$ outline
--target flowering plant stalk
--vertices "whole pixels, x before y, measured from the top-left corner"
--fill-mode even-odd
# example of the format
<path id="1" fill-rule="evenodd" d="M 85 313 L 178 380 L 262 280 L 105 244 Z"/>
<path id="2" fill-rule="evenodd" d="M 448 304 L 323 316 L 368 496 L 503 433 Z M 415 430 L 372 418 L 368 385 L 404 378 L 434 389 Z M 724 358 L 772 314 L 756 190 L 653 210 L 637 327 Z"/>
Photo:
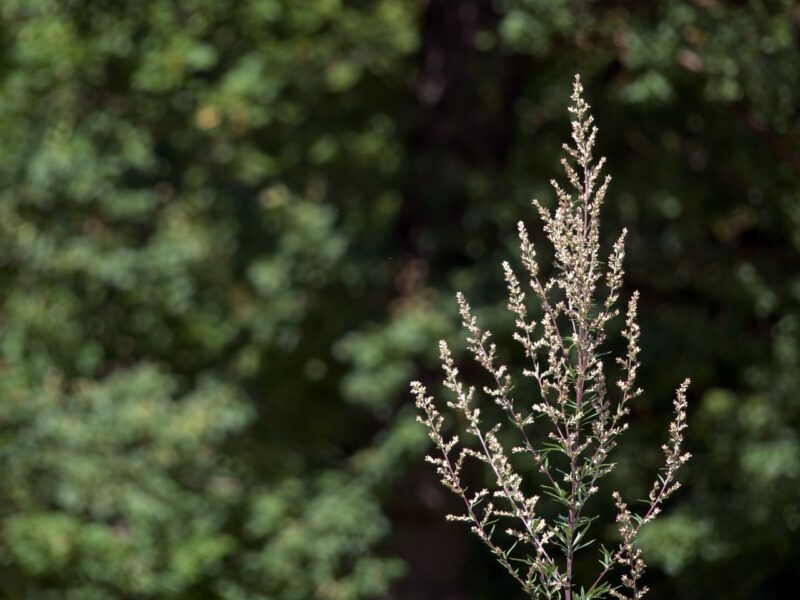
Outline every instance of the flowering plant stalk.
<path id="1" fill-rule="evenodd" d="M 598 481 L 616 467 L 608 458 L 626 428 L 631 402 L 643 392 L 636 385 L 640 331 L 637 322 L 637 291 L 628 300 L 623 334 L 627 348 L 616 360 L 620 373 L 613 396 L 607 388 L 601 349 L 608 322 L 619 314 L 618 304 L 622 286 L 625 230 L 620 233 L 604 266 L 600 254 L 600 211 L 611 177 L 600 177 L 606 159 L 593 159 L 597 131 L 577 75 L 570 108 L 573 143 L 562 146 L 567 155 L 561 160 L 571 192 L 552 180 L 558 203 L 553 213 L 534 200 L 554 253 L 553 275 L 545 281 L 540 275 L 534 247 L 522 221 L 518 228 L 525 287 L 540 306 L 541 319 L 533 320 L 526 304 L 528 292 L 507 261 L 502 264 L 509 295 L 508 308 L 515 318 L 514 339 L 521 345 L 528 363 L 521 376 L 535 380 L 538 398 L 524 403 L 512 397 L 512 379 L 507 366 L 500 361 L 490 331 L 482 329 L 463 294 L 457 294 L 457 302 L 466 334 L 466 347 L 492 381 L 481 390 L 501 408 L 507 423 L 516 433 L 519 443 L 509 449 L 500 440 L 501 423 L 486 424 L 476 403 L 476 387 L 463 384 L 448 344 L 439 343 L 445 385 L 455 397 L 446 403 L 465 425 L 466 436 L 444 434 L 444 419 L 423 384 L 415 381 L 410 384 L 423 422 L 438 452 L 427 460 L 435 465 L 444 485 L 463 500 L 463 512 L 447 519 L 466 522 L 531 599 L 585 600 L 609 597 L 638 600 L 648 591 L 641 581 L 646 566 L 635 542 L 644 525 L 656 519 L 665 500 L 679 487 L 676 472 L 691 456 L 682 449 L 686 417 L 688 378 L 677 389 L 668 443 L 663 445 L 665 461 L 640 514 L 631 510 L 617 491 L 613 491 L 620 541 L 616 548 L 601 547 L 597 577 L 578 586 L 575 576 L 575 554 L 593 544 L 588 535 L 594 517 L 587 513 L 587 501 L 598 492 Z M 544 477 L 541 493 L 560 508 L 557 518 L 545 519 L 536 508 L 541 496 L 523 490 L 523 479 L 510 460 L 512 454 L 525 454 Z M 492 489 L 469 490 L 463 481 L 465 462 L 474 459 L 487 466 L 493 481 Z M 546 435 L 534 436 L 533 426 L 542 422 Z"/>

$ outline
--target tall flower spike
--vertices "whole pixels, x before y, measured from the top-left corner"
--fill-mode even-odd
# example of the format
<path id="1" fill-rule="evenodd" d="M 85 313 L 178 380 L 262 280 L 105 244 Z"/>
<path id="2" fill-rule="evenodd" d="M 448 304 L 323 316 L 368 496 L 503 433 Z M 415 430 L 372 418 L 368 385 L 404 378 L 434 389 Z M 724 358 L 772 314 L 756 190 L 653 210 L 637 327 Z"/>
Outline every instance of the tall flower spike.
<path id="1" fill-rule="evenodd" d="M 637 385 L 639 361 L 638 291 L 629 298 L 622 336 L 627 342 L 624 352 L 613 360 L 621 374 L 609 393 L 602 357 L 607 323 L 619 314 L 618 302 L 623 288 L 626 229 L 619 234 L 606 260 L 601 259 L 600 212 L 611 177 L 602 175 L 605 158 L 594 159 L 597 130 L 580 79 L 576 75 L 571 98 L 571 142 L 563 146 L 566 155 L 561 162 L 568 186 L 552 181 L 557 203 L 552 211 L 534 199 L 547 238 L 555 251 L 551 278 L 542 281 L 534 247 L 524 223 L 517 224 L 524 277 L 518 276 L 508 261 L 502 264 L 508 295 L 507 307 L 515 320 L 514 340 L 521 344 L 526 364 L 521 374 L 537 382 L 539 398 L 515 400 L 512 372 L 500 359 L 490 331 L 483 329 L 463 293 L 456 296 L 469 354 L 486 375 L 486 383 L 478 388 L 464 384 L 449 345 L 439 342 L 445 386 L 453 397 L 446 404 L 464 426 L 466 436 L 446 436 L 445 420 L 421 382 L 411 383 L 416 403 L 437 453 L 427 458 L 435 466 L 444 486 L 461 498 L 464 510 L 448 519 L 467 523 L 531 599 L 591 600 L 609 597 L 638 600 L 648 592 L 641 582 L 646 566 L 636 541 L 642 527 L 657 517 L 665 500 L 678 489 L 677 472 L 691 457 L 683 449 L 689 379 L 677 389 L 667 443 L 662 446 L 665 462 L 651 490 L 644 514 L 634 514 L 618 491 L 611 494 L 618 511 L 617 524 L 621 541 L 615 549 L 601 551 L 600 568 L 595 580 L 578 585 L 574 569 L 576 554 L 594 543 L 588 535 L 594 518 L 586 513 L 588 499 L 598 493 L 600 480 L 615 468 L 609 457 L 627 427 L 631 402 L 643 392 Z M 510 458 L 513 453 L 528 457 L 542 476 L 541 493 L 532 494 Z M 465 461 L 474 460 L 486 469 L 493 486 L 473 493 L 463 479 Z M 478 405 L 481 396 L 499 408 L 503 420 L 489 420 Z M 542 499 L 554 505 L 559 516 L 546 520 L 537 508 Z M 503 426 L 515 433 L 519 441 L 508 449 L 501 441 L 510 438 Z M 530 300 L 538 303 L 538 319 L 530 318 Z"/>

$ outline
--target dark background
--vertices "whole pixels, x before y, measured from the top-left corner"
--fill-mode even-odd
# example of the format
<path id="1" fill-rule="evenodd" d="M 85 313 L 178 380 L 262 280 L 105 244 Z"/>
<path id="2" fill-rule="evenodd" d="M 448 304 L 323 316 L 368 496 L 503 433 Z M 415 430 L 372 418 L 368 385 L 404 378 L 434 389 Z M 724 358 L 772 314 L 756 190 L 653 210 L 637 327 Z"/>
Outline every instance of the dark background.
<path id="1" fill-rule="evenodd" d="M 600 131 L 598 146 L 614 178 L 603 216 L 606 248 L 622 226 L 629 228 L 626 291 L 641 290 L 643 388 L 609 484 L 632 498 L 644 496 L 658 465 L 675 385 L 691 375 L 689 447 L 695 456 L 682 476 L 685 486 L 643 539 L 652 599 L 780 598 L 800 585 L 800 369 L 800 4 L 794 1 L 362 0 L 151 0 L 146 2 L 3 0 L 0 8 L 0 596 L 13 599 L 202 598 L 292 600 L 476 600 L 520 597 L 466 528 L 443 521 L 452 502 L 422 458 L 428 446 L 406 386 L 414 377 L 436 385 L 436 340 L 460 340 L 453 292 L 463 290 L 503 345 L 510 339 L 500 261 L 515 259 L 515 222 L 525 219 L 546 265 L 549 257 L 529 198 L 553 201 L 547 182 L 559 173 L 560 146 L 569 133 L 567 105 L 573 73 L 581 73 Z M 614 542 L 613 513 L 604 491 L 595 535 Z"/>

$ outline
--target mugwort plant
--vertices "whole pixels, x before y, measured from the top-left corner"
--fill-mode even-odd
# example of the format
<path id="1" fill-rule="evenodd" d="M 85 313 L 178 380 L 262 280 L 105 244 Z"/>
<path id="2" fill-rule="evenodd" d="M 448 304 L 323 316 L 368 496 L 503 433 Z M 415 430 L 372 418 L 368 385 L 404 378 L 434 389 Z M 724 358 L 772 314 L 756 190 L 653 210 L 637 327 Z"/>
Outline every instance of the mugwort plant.
<path id="1" fill-rule="evenodd" d="M 587 600 L 608 597 L 638 600 L 648 591 L 641 581 L 646 566 L 636 542 L 643 527 L 657 517 L 665 500 L 678 489 L 677 471 L 691 456 L 682 449 L 686 419 L 688 378 L 677 388 L 668 442 L 663 445 L 665 461 L 640 513 L 632 510 L 617 490 L 612 493 L 620 542 L 613 548 L 600 547 L 597 576 L 579 586 L 575 576 L 576 553 L 590 547 L 589 530 L 593 520 L 586 503 L 599 491 L 598 482 L 616 467 L 609 456 L 628 427 L 630 404 L 643 392 L 636 384 L 640 349 L 636 291 L 628 300 L 623 333 L 627 348 L 616 358 L 615 385 L 607 388 L 604 344 L 607 326 L 619 313 L 626 231 L 622 231 L 604 262 L 600 253 L 600 211 L 611 177 L 601 175 L 606 159 L 593 156 L 597 130 L 584 97 L 580 77 L 576 77 L 571 98 L 571 143 L 563 146 L 566 155 L 561 161 L 569 186 L 552 181 L 558 202 L 553 212 L 533 200 L 555 254 L 551 277 L 541 277 L 534 247 L 522 221 L 517 225 L 524 277 L 521 281 L 507 262 L 502 263 L 508 290 L 508 308 L 515 318 L 514 340 L 520 344 L 528 364 L 520 374 L 535 382 L 535 399 L 518 398 L 508 366 L 501 361 L 489 330 L 482 329 L 465 297 L 459 293 L 457 301 L 466 336 L 466 347 L 492 382 L 480 390 L 503 410 L 504 421 L 487 424 L 478 404 L 479 391 L 463 382 L 447 342 L 439 343 L 445 386 L 452 395 L 446 405 L 463 425 L 466 433 L 451 435 L 445 432 L 445 419 L 420 381 L 410 384 L 420 412 L 418 419 L 426 425 L 437 452 L 427 460 L 435 465 L 443 485 L 462 499 L 463 513 L 448 516 L 449 520 L 466 522 L 531 599 Z M 545 517 L 539 510 L 540 494 L 530 494 L 512 459 L 513 454 L 525 455 L 542 475 L 541 496 L 557 506 L 557 517 Z M 469 490 L 464 480 L 465 464 L 473 459 L 485 465 L 491 475 L 492 489 Z M 514 446 L 501 442 L 501 427 L 512 429 L 518 441 Z M 532 318 L 528 303 L 529 296 L 538 304 L 537 319 Z"/>

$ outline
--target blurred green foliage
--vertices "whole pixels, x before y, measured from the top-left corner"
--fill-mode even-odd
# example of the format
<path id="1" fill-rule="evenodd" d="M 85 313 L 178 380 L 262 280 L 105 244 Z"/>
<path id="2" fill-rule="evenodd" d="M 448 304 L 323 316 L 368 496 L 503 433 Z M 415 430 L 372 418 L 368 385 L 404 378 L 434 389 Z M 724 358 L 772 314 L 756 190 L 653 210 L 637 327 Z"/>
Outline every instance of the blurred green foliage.
<path id="1" fill-rule="evenodd" d="M 294 2 L 2 2 L 0 91 L 2 317 L 0 556 L 3 598 L 225 597 L 347 600 L 377 595 L 399 571 L 397 560 L 366 555 L 389 529 L 373 490 L 379 481 L 349 466 L 347 453 L 330 454 L 352 417 L 338 407 L 329 384 L 313 384 L 333 369 L 327 349 L 352 323 L 338 320 L 365 279 L 360 261 L 345 261 L 351 236 L 330 197 L 347 191 L 353 206 L 363 203 L 398 160 L 385 100 L 395 93 L 384 81 L 415 46 L 414 7 L 390 0 L 365 9 L 349 8 L 334 0 L 304 6 Z M 356 84 L 374 90 L 353 103 Z"/>
<path id="2" fill-rule="evenodd" d="M 413 422 L 405 387 L 409 378 L 435 378 L 435 339 L 458 336 L 451 293 L 457 287 L 488 308 L 482 316 L 501 331 L 504 292 L 498 262 L 513 255 L 515 222 L 522 217 L 535 229 L 528 198 L 535 193 L 546 203 L 567 123 L 565 104 L 573 72 L 581 71 L 601 129 L 599 142 L 615 178 L 605 217 L 606 232 L 629 227 L 628 283 L 642 291 L 644 397 L 614 484 L 644 492 L 659 456 L 641 453 L 663 434 L 673 381 L 687 373 L 695 379 L 690 439 L 695 455 L 683 494 L 646 536 L 654 598 L 770 598 L 797 581 L 800 517 L 800 310 L 800 114 L 800 4 L 792 0 L 613 2 L 566 0 L 313 0 L 153 0 L 144 3 L 77 0 L 1 0 L 0 36 L 0 596 L 11 598 L 195 598 L 317 600 L 484 598 L 503 590 L 502 576 L 467 545 L 467 533 L 439 523 L 448 505 L 421 462 L 425 436 Z"/>

